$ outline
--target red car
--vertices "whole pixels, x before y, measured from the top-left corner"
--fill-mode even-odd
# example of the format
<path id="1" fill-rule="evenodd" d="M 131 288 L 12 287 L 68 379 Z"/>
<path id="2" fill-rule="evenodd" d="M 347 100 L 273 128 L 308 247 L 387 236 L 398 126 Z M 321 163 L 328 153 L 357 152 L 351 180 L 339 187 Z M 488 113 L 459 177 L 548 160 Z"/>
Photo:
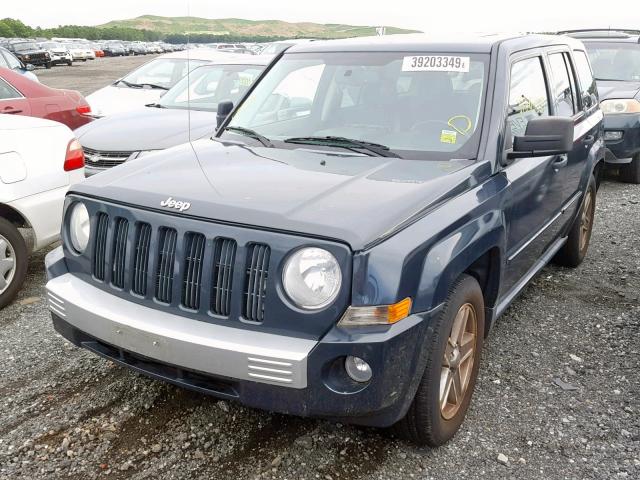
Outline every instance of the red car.
<path id="1" fill-rule="evenodd" d="M 31 80 L 20 74 L 5 68 L 0 68 L 0 114 L 15 114 L 43 118 L 63 123 L 73 130 L 94 120 L 89 115 L 91 111 L 89 104 L 81 94 L 76 91 L 51 88 Z"/>

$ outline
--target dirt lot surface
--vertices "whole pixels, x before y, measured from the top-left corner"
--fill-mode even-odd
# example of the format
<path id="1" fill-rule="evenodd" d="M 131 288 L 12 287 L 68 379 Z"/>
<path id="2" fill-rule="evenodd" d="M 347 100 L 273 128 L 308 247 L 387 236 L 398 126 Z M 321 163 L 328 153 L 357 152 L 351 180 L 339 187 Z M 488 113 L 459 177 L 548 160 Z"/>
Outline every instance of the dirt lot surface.
<path id="1" fill-rule="evenodd" d="M 601 479 L 640 478 L 640 187 L 606 180 L 599 191 L 595 232 L 586 262 L 576 270 L 548 266 L 504 315 L 486 344 L 477 388 L 469 415 L 455 440 L 440 449 L 417 448 L 379 431 L 272 414 L 221 401 L 139 376 L 67 343 L 53 331 L 45 303 L 43 253 L 33 256 L 26 286 L 15 303 L 0 313 L 0 365 L 0 478 L 43 479 L 59 478 L 168 479 L 246 479 L 269 478 L 310 480 L 496 478 Z M 67 77 L 64 67 L 40 74 L 42 82 L 89 91 L 107 83 L 142 59 L 105 60 L 102 66 L 113 65 L 109 75 L 99 70 L 99 62 L 72 68 L 83 75 Z"/>
<path id="2" fill-rule="evenodd" d="M 56 66 L 49 70 L 38 69 L 34 72 L 42 83 L 51 87 L 78 90 L 85 96 L 101 88 L 110 84 L 135 68 L 157 57 L 156 55 L 101 58 L 84 62 L 75 62 L 72 67 L 64 66 Z"/>

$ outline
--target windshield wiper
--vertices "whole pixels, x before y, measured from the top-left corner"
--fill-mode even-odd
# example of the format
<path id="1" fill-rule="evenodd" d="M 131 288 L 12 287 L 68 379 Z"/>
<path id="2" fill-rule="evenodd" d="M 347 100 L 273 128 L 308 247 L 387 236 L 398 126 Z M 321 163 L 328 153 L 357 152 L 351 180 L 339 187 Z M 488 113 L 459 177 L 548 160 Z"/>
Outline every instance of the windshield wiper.
<path id="1" fill-rule="evenodd" d="M 169 108 L 161 104 L 157 103 L 152 103 L 144 105 L 147 107 L 148 107 L 164 109 Z"/>
<path id="2" fill-rule="evenodd" d="M 307 137 L 294 137 L 284 140 L 285 143 L 304 144 L 321 145 L 339 147 L 349 149 L 353 151 L 356 149 L 362 149 L 374 154 L 375 156 L 397 158 L 402 158 L 398 154 L 390 150 L 389 146 L 366 141 L 337 136 L 311 136 Z"/>
<path id="3" fill-rule="evenodd" d="M 132 83 L 122 79 L 121 79 L 116 82 L 116 84 L 121 83 L 125 84 L 127 87 L 132 88 L 139 88 L 149 87 L 153 89 L 156 89 L 169 90 L 169 88 L 159 85 L 151 83 Z"/>
<path id="4" fill-rule="evenodd" d="M 252 138 L 260 142 L 266 147 L 273 148 L 274 146 L 272 142 L 266 137 L 253 130 L 244 127 L 234 126 L 228 126 L 223 129 L 236 133 Z"/>
<path id="5" fill-rule="evenodd" d="M 625 80 L 620 79 L 604 78 L 593 78 L 597 81 L 627 81 Z"/>

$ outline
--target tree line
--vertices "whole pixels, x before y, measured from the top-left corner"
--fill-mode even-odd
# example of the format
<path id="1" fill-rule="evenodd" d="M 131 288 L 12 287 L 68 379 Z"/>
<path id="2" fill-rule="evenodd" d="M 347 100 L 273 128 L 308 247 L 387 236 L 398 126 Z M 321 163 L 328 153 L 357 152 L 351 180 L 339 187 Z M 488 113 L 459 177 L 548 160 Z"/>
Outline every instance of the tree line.
<path id="1" fill-rule="evenodd" d="M 199 43 L 220 43 L 259 42 L 269 42 L 283 39 L 283 37 L 271 36 L 227 35 L 199 34 L 188 35 L 180 34 L 170 34 L 166 35 L 158 32 L 148 30 L 123 27 L 111 27 L 103 28 L 87 26 L 68 25 L 45 29 L 39 27 L 33 28 L 16 19 L 5 18 L 0 20 L 0 37 L 11 38 L 15 37 L 22 38 L 51 38 L 55 37 L 68 38 L 82 38 L 90 40 L 152 41 L 163 41 L 174 44 Z"/>

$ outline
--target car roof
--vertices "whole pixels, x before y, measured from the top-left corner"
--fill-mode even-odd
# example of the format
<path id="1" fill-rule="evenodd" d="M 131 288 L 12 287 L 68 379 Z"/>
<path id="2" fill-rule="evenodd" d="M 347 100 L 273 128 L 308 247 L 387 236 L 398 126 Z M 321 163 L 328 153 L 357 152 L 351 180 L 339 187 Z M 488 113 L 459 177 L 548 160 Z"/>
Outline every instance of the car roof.
<path id="1" fill-rule="evenodd" d="M 162 55 L 156 58 L 181 59 L 185 59 L 211 61 L 217 61 L 223 59 L 231 59 L 239 57 L 240 55 L 227 52 L 221 52 L 220 50 L 211 48 L 198 48 L 194 49 L 186 50 L 178 52 L 170 52 Z M 242 55 L 242 57 L 253 57 L 249 55 Z"/>
<path id="2" fill-rule="evenodd" d="M 515 34 L 490 34 L 443 36 L 436 36 L 424 34 L 400 34 L 384 36 L 361 37 L 341 40 L 315 41 L 297 45 L 290 48 L 286 53 L 339 52 L 364 52 L 368 51 L 385 52 L 399 51 L 404 52 L 451 52 L 490 53 L 494 46 L 505 43 L 515 50 L 565 44 L 575 48 L 580 46 L 580 42 L 567 36 L 513 33 Z"/>

